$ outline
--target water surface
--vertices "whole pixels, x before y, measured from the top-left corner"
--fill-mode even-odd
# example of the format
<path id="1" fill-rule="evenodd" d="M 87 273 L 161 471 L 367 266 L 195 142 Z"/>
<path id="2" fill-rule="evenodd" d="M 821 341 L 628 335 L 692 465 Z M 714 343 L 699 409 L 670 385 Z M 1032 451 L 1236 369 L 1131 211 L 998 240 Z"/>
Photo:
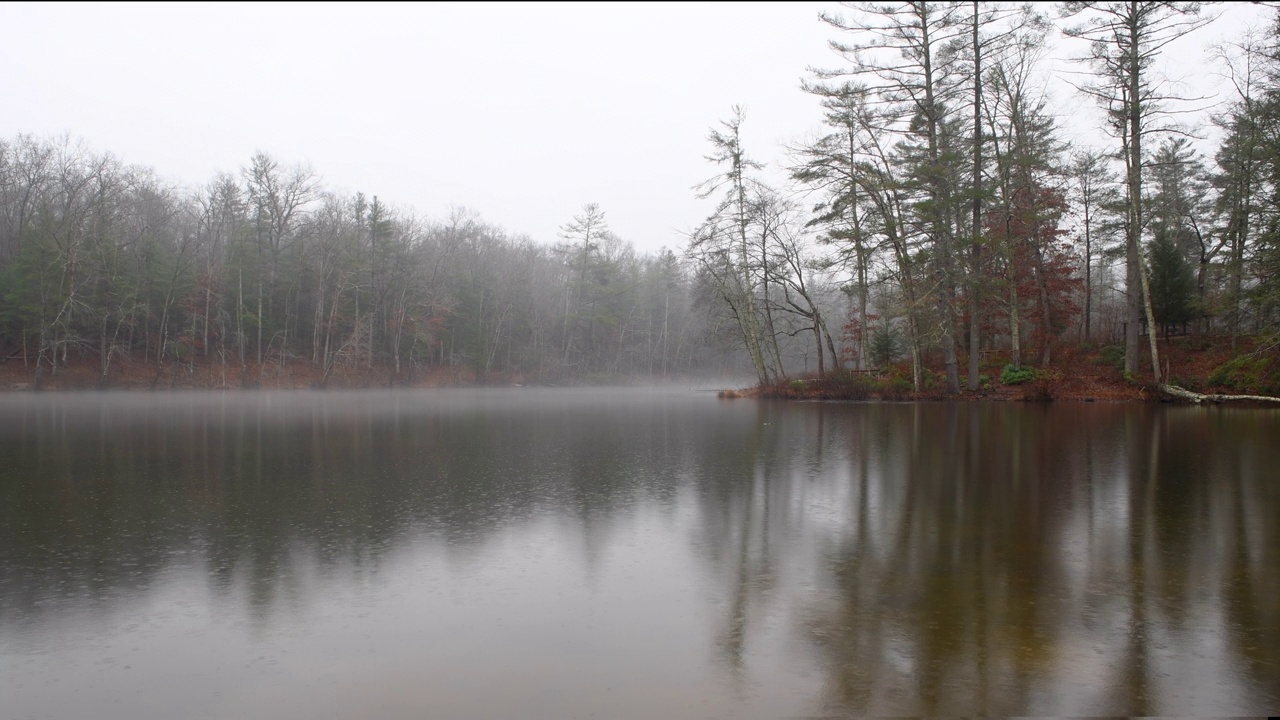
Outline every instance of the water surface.
<path id="1" fill-rule="evenodd" d="M 1280 696 L 1280 413 L 1270 410 L 1087 404 L 864 404 L 725 401 L 691 390 L 512 390 L 0 395 L 0 718 L 631 717 L 778 717 L 855 714 L 1215 715 L 1275 714 Z"/>

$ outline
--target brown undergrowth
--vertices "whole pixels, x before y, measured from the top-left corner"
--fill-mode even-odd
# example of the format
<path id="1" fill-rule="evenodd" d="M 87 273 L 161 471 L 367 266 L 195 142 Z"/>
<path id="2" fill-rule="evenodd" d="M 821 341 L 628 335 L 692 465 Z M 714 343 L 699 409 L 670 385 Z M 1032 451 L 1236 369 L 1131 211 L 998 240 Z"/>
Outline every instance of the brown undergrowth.
<path id="1" fill-rule="evenodd" d="M 961 357 L 961 395 L 946 394 L 941 357 L 926 357 L 922 392 L 913 392 L 910 365 L 900 363 L 872 372 L 833 371 L 820 378 L 812 376 L 792 378 L 765 386 L 733 391 L 720 396 L 813 400 L 920 400 L 965 399 L 1001 401 L 1045 401 L 1060 400 L 1144 402 L 1169 400 L 1154 384 L 1149 362 L 1144 362 L 1137 377 L 1126 377 L 1123 371 L 1123 350 L 1117 346 L 1079 345 L 1057 347 L 1049 366 L 1037 367 L 1023 363 L 1034 370 L 1034 379 L 1014 384 L 1002 382 L 1001 376 L 1009 360 L 1007 353 L 988 353 L 980 364 L 981 386 L 976 392 L 967 390 L 966 361 Z M 1232 376 L 1224 371 L 1242 363 L 1227 364 L 1239 357 L 1257 358 L 1253 365 L 1280 364 L 1280 359 L 1254 354 L 1252 341 L 1241 341 L 1234 350 L 1228 339 L 1184 336 L 1159 340 L 1161 363 L 1168 383 L 1198 392 L 1229 393 L 1246 389 L 1221 384 Z M 1274 394 L 1264 387 L 1252 389 L 1262 394 Z"/>

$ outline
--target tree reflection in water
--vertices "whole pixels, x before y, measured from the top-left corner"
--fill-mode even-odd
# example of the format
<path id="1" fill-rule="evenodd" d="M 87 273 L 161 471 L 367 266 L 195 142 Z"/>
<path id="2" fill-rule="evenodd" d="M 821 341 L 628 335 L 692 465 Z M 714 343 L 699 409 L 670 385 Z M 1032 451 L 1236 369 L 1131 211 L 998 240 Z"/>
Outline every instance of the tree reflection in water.
<path id="1" fill-rule="evenodd" d="M 825 695 L 813 712 L 867 714 L 1141 714 L 1254 712 L 1280 699 L 1280 637 L 1277 633 L 1280 514 L 1275 414 L 1253 410 L 1080 405 L 1010 407 L 974 404 L 762 406 L 757 432 L 741 447 L 701 467 L 705 556 L 729 588 L 717 644 L 727 667 L 740 674 L 753 619 L 767 617 L 777 566 L 803 565 L 806 551 L 817 556 L 814 588 L 796 606 L 795 620 L 816 651 Z M 834 477 L 837 456 L 844 474 L 816 501 L 813 477 Z M 818 523 L 835 506 L 840 517 Z"/>
<path id="2" fill-rule="evenodd" d="M 164 395 L 0 400 L 0 646 L 0 695 L 37 676 L 27 665 L 34 657 L 57 665 L 102 637 L 133 644 L 131 606 L 173 594 L 196 606 L 192 624 L 171 623 L 169 653 L 195 631 L 210 647 L 150 662 L 188 669 L 190 685 L 136 687 L 177 703 L 214 688 L 207 675 L 241 653 L 294 650 L 288 678 L 326 670 L 363 646 L 330 620 L 336 612 L 409 662 L 356 665 L 369 678 L 394 677 L 407 664 L 496 683 L 542 670 L 605 680 L 630 693 L 632 715 L 973 714 L 1255 714 L 1280 702 L 1280 413 L 1267 410 L 1106 405 L 722 403 L 711 397 L 554 393 Z M 65 700 L 68 716 L 112 698 L 108 690 L 82 697 L 27 687 L 16 700 L 35 708 Z M 587 683 L 556 694 L 563 714 L 598 714 L 610 701 Z M 503 694 L 459 692 L 456 709 L 504 715 Z M 272 697 L 302 714 L 306 692 L 276 676 Z M 405 707 L 422 709 L 429 700 L 416 678 L 405 684 Z M 468 656 L 481 637 L 506 663 Z M 379 604 L 386 616 L 362 619 L 365 602 Z M 337 647 L 310 666 L 302 653 Z M 55 652 L 41 646 L 52 634 L 66 639 Z M 547 547 L 509 552 L 533 538 Z"/>

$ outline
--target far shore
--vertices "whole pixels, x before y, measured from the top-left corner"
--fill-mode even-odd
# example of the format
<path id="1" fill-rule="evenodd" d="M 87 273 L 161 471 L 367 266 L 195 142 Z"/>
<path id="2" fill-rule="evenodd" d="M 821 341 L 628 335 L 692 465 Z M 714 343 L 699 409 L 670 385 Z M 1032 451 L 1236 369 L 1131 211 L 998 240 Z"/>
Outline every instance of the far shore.
<path id="1" fill-rule="evenodd" d="M 108 374 L 103 376 L 94 358 L 74 359 L 55 370 L 45 367 L 37 384 L 34 363 L 19 356 L 0 362 L 0 392 L 45 391 L 53 392 L 112 391 L 222 390 L 231 391 L 280 390 L 330 390 L 387 388 L 414 389 L 457 387 L 527 387 L 635 386 L 694 382 L 703 387 L 719 389 L 724 383 L 699 376 L 662 377 L 578 378 L 532 377 L 523 373 L 493 372 L 479 373 L 467 366 L 402 367 L 399 371 L 393 366 L 378 363 L 368 366 L 333 368 L 328 374 L 307 362 L 226 364 L 202 359 L 191 362 L 167 361 L 162 364 L 118 360 Z"/>
<path id="2" fill-rule="evenodd" d="M 968 390 L 966 367 L 960 367 L 960 394 L 947 394 L 940 358 L 925 358 L 922 389 L 913 389 L 910 364 L 899 362 L 873 369 L 830 368 L 825 374 L 793 375 L 764 385 L 736 386 L 706 375 L 684 377 L 560 378 L 501 372 L 478 373 L 468 366 L 395 367 L 374 363 L 322 369 L 306 362 L 228 364 L 203 358 L 189 361 L 142 362 L 130 359 L 117 360 L 104 378 L 94 357 L 73 359 L 55 371 L 46 365 L 37 383 L 34 363 L 19 356 L 0 362 L 0 391 L 26 391 L 307 390 L 396 388 L 409 389 L 453 387 L 615 387 L 693 383 L 717 391 L 723 399 L 747 398 L 800 400 L 947 401 L 1060 401 L 1141 403 L 1179 401 L 1156 384 L 1148 365 L 1138 376 L 1125 376 L 1116 358 L 1115 347 L 1062 346 L 1050 364 L 1041 368 L 1024 362 L 1030 376 L 1015 381 L 1003 371 L 1010 366 L 1007 354 L 987 352 L 981 364 L 978 390 Z M 1214 371 L 1243 354 L 1222 343 L 1194 336 L 1161 341 L 1166 383 L 1197 393 L 1274 395 L 1271 375 L 1256 380 L 1262 388 L 1234 387 L 1216 383 L 1223 375 Z"/>

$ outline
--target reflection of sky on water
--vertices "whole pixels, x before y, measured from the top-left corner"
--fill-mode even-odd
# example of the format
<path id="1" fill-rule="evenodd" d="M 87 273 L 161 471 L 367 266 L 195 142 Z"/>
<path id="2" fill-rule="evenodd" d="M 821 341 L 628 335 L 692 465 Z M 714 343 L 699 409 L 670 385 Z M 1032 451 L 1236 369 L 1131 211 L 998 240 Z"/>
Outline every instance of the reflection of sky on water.
<path id="1" fill-rule="evenodd" d="M 1276 704 L 1278 543 L 1276 413 L 1219 409 L 1081 405 L 1033 406 L 726 403 L 694 392 L 607 391 L 220 395 L 0 397 L 0 693 L 15 713 L 110 717 L 377 716 L 779 716 L 820 713 L 899 714 L 1253 714 Z"/>

